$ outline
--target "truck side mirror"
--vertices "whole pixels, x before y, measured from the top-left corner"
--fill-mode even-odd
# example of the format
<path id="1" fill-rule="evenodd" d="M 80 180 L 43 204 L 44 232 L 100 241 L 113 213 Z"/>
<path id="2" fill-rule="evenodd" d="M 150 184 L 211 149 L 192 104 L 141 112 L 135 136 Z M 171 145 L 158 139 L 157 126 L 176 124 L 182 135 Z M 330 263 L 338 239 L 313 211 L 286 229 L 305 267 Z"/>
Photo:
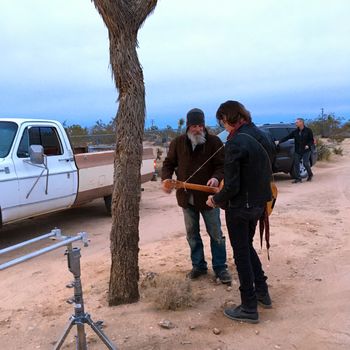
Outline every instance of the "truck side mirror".
<path id="1" fill-rule="evenodd" d="M 34 164 L 44 164 L 44 150 L 42 145 L 31 145 L 29 148 L 29 150 L 30 162 Z"/>

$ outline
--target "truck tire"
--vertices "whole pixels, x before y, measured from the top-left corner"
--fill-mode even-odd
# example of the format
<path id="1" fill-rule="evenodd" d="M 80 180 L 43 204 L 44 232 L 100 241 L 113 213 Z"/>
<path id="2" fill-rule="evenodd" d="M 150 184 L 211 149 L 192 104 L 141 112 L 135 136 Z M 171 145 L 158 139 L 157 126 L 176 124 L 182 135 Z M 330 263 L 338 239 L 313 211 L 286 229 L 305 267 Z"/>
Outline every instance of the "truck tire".
<path id="1" fill-rule="evenodd" d="M 106 210 L 109 216 L 110 214 L 111 216 L 111 209 L 112 199 L 112 195 L 108 195 L 110 196 L 105 196 L 104 199 Z"/>

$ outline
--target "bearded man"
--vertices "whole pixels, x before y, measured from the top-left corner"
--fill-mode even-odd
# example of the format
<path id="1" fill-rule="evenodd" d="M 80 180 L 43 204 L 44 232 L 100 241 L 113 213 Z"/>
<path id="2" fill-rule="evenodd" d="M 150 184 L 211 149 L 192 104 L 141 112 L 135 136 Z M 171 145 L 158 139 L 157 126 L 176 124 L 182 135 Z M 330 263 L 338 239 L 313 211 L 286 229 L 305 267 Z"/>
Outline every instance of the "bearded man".
<path id="1" fill-rule="evenodd" d="M 218 187 L 224 175 L 224 151 L 222 141 L 216 136 L 209 134 L 205 126 L 205 118 L 202 110 L 194 108 L 187 113 L 186 133 L 177 137 L 171 142 L 168 153 L 162 168 L 162 181 L 172 178 L 174 171 L 178 180 L 203 185 Z M 203 192 L 182 189 L 178 189 L 176 195 L 178 204 L 183 210 L 186 232 L 191 254 L 192 269 L 187 276 L 192 280 L 206 274 L 208 269 L 204 254 L 203 244 L 200 233 L 200 215 L 203 217 L 206 229 L 210 237 L 210 242 L 213 270 L 215 275 L 223 284 L 231 284 L 231 276 L 227 269 L 226 258 L 226 243 L 221 229 L 220 208 L 212 208 L 206 205 L 208 194 Z M 163 190 L 168 193 L 172 191 L 163 183 Z"/>

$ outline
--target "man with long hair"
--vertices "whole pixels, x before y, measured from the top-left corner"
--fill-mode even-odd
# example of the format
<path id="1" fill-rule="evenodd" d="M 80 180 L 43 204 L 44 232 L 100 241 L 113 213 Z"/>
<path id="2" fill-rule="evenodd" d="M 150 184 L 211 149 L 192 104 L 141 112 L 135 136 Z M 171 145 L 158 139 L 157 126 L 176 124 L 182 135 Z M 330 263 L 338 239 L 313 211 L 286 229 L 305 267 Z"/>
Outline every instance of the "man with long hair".
<path id="1" fill-rule="evenodd" d="M 268 289 L 267 280 L 259 258 L 254 248 L 253 243 L 257 222 L 264 215 L 266 208 L 266 203 L 271 200 L 272 195 L 270 185 L 272 174 L 271 160 L 274 156 L 274 145 L 252 122 L 250 114 L 241 103 L 234 101 L 228 101 L 220 105 L 216 115 L 219 122 L 229 133 L 228 140 L 225 146 L 224 187 L 219 193 L 208 197 L 207 206 L 216 207 L 218 203 L 226 202 L 225 214 L 228 231 L 240 283 L 241 304 L 237 307 L 225 309 L 224 314 L 231 319 L 244 322 L 257 323 L 259 319 L 257 308 L 258 302 L 265 308 L 270 308 L 272 304 Z"/>

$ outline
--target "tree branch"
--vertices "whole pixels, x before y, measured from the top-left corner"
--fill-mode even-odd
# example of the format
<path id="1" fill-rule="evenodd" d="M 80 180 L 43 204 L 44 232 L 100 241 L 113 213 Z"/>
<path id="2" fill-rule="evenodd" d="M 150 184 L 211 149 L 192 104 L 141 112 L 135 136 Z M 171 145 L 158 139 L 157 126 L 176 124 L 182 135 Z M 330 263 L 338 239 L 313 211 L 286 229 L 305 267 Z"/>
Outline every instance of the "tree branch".
<path id="1" fill-rule="evenodd" d="M 95 6 L 103 19 L 108 29 L 120 34 L 123 33 L 132 32 L 136 34 L 140 27 L 144 22 L 149 14 L 154 11 L 157 4 L 157 0 L 91 0 L 94 2 Z"/>
<path id="2" fill-rule="evenodd" d="M 132 7 L 134 7 L 133 12 L 134 17 L 136 21 L 138 28 L 141 27 L 145 20 L 148 16 L 150 14 L 153 12 L 157 4 L 157 0 L 136 0 L 131 2 L 132 3 Z"/>

